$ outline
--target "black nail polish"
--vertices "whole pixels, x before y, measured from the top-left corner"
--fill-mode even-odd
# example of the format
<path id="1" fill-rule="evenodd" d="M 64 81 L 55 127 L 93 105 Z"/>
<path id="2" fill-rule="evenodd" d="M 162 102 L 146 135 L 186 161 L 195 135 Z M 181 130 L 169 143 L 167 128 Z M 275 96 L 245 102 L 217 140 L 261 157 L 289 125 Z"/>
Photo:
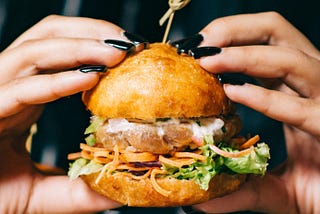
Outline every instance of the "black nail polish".
<path id="1" fill-rule="evenodd" d="M 195 34 L 195 35 L 188 37 L 187 38 L 172 42 L 170 44 L 178 49 L 178 52 L 179 54 L 184 53 L 188 53 L 189 50 L 192 49 L 196 48 L 203 40 L 203 36 L 200 34 Z"/>
<path id="2" fill-rule="evenodd" d="M 130 40 L 133 44 L 137 46 L 141 44 L 143 44 L 144 48 L 147 48 L 149 45 L 149 41 L 146 39 L 139 35 L 134 34 L 127 31 L 126 30 L 123 34 L 126 38 Z"/>
<path id="3" fill-rule="evenodd" d="M 185 213 L 186 214 L 206 214 L 203 212 L 201 212 L 193 209 L 192 206 L 186 206 L 182 207 L 182 209 Z"/>
<path id="4" fill-rule="evenodd" d="M 194 35 L 193 35 L 189 37 L 179 40 L 178 40 L 171 42 L 170 41 L 170 45 L 171 45 L 177 48 L 181 47 L 181 45 L 182 45 L 189 40 L 194 40 L 199 41 L 200 39 L 200 43 L 203 39 L 203 36 L 200 34 L 196 34 Z"/>
<path id="5" fill-rule="evenodd" d="M 223 84 L 240 85 L 244 85 L 246 82 L 243 76 L 239 74 L 234 74 L 230 73 L 228 74 L 218 74 L 217 77 L 220 83 Z"/>
<path id="6" fill-rule="evenodd" d="M 188 51 L 188 54 L 196 59 L 198 59 L 205 56 L 212 56 L 220 53 L 221 52 L 221 48 L 217 47 L 198 47 L 200 48 L 195 48 Z"/>
<path id="7" fill-rule="evenodd" d="M 187 41 L 188 38 L 184 38 L 184 39 L 174 41 L 169 43 L 171 46 L 178 48 L 186 41 Z"/>
<path id="8" fill-rule="evenodd" d="M 179 48 L 178 46 L 178 51 L 179 55 L 181 53 L 188 53 L 188 51 L 197 47 L 198 47 L 198 46 L 203 40 L 203 36 L 200 34 L 196 34 L 196 35 L 190 38 L 183 43 L 182 44 Z"/>
<path id="9" fill-rule="evenodd" d="M 106 72 L 106 66 L 102 65 L 90 65 L 92 66 L 88 65 L 90 66 L 84 66 L 79 68 L 79 71 L 84 73 L 95 72 Z"/>
<path id="10" fill-rule="evenodd" d="M 126 52 L 130 53 L 135 51 L 135 46 L 134 44 L 119 40 L 107 39 L 108 40 L 104 40 L 104 43 L 110 46 Z"/>

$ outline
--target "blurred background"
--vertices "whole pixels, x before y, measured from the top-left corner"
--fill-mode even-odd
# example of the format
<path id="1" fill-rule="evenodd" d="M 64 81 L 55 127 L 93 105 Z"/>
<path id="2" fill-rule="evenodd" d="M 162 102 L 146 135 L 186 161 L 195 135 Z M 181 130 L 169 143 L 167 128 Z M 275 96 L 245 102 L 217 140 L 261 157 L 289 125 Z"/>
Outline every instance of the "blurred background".
<path id="1" fill-rule="evenodd" d="M 80 16 L 101 19 L 114 23 L 126 30 L 144 37 L 151 42 L 161 42 L 166 26 L 160 27 L 158 21 L 168 9 L 168 0 L 162 0 L 54 0 L 0 0 L 0 50 L 5 49 L 13 40 L 30 27 L 48 15 L 55 14 L 70 16 Z M 171 41 L 195 34 L 213 20 L 224 16 L 245 13 L 253 13 L 265 11 L 276 11 L 281 14 L 301 31 L 319 48 L 320 44 L 320 28 L 319 24 L 320 14 L 315 0 L 269 0 L 265 1 L 253 0 L 192 0 L 190 4 L 181 10 L 176 12 L 169 37 Z M 31 150 L 31 156 L 35 162 L 58 167 L 64 170 L 68 169 L 67 153 L 79 151 L 79 143 L 83 141 L 83 132 L 89 122 L 90 113 L 86 111 L 81 101 L 79 93 L 48 104 L 37 125 L 37 132 L 33 139 Z M 283 137 L 282 124 L 265 117 L 258 113 L 239 105 L 236 107 L 244 125 L 242 134 L 252 133 L 251 135 L 259 134 L 262 139 L 270 145 L 271 153 L 270 170 L 286 159 L 286 152 Z M 141 208 L 124 208 L 104 212 L 107 213 L 168 213 L 183 213 L 180 208 L 151 209 Z M 249 77 L 240 77 L 250 82 L 255 82 Z"/>

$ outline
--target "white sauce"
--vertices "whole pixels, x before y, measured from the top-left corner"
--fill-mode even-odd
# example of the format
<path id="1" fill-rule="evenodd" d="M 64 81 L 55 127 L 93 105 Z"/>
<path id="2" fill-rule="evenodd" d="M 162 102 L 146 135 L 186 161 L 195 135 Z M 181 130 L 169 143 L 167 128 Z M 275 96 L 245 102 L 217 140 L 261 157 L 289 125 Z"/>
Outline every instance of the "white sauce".
<path id="1" fill-rule="evenodd" d="M 106 127 L 106 132 L 111 133 L 118 133 L 118 132 L 130 130 L 132 128 L 134 128 L 135 124 L 133 123 L 131 123 L 127 120 L 123 118 L 118 118 L 116 119 L 109 119 L 108 121 L 108 125 Z"/>
<path id="2" fill-rule="evenodd" d="M 157 132 L 158 136 L 162 136 L 161 137 L 165 134 L 163 128 L 160 126 L 157 127 Z"/>
<path id="3" fill-rule="evenodd" d="M 178 119 L 171 119 L 166 121 L 162 121 L 156 122 L 154 123 L 157 128 L 157 130 L 158 136 L 162 136 L 165 134 L 163 128 L 161 127 L 167 124 L 175 124 L 177 125 L 181 123 L 190 125 L 190 129 L 193 133 L 193 136 L 200 138 L 206 135 L 214 135 L 219 132 L 221 132 L 221 130 L 224 125 L 224 121 L 218 118 L 212 118 L 214 117 L 210 118 L 207 118 L 201 119 L 197 122 L 200 122 L 200 127 L 199 125 L 196 121 L 189 119 L 188 120 L 184 119 L 182 121 Z M 112 133 L 116 133 L 129 130 L 132 129 L 141 124 L 137 123 L 131 122 L 123 118 L 119 118 L 115 119 L 110 119 L 108 120 L 108 124 L 106 127 L 106 132 Z"/>
<path id="4" fill-rule="evenodd" d="M 221 131 L 221 129 L 224 125 L 224 121 L 218 118 L 205 118 L 207 119 L 202 119 L 199 121 L 201 126 L 198 125 L 195 121 L 191 121 L 191 127 L 194 136 L 200 138 L 206 135 L 213 135 L 216 133 Z"/>

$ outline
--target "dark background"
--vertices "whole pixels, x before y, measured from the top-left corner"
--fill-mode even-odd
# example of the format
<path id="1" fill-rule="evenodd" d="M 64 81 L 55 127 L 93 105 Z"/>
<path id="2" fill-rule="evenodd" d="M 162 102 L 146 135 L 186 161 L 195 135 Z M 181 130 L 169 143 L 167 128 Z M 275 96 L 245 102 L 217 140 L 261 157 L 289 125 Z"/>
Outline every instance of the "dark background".
<path id="1" fill-rule="evenodd" d="M 158 21 L 168 8 L 168 2 L 164 0 L 116 0 L 112 1 L 106 0 L 28 0 L 0 0 L 0 50 L 4 49 L 17 37 L 23 32 L 46 16 L 52 14 L 58 14 L 89 17 L 106 20 L 119 25 L 126 30 L 143 36 L 152 42 L 161 41 L 165 28 L 159 26 Z M 276 11 L 280 13 L 308 37 L 316 47 L 320 47 L 320 28 L 319 24 L 320 16 L 317 5 L 317 1 L 313 0 L 300 1 L 296 0 L 268 0 L 264 1 L 258 0 L 194 0 L 181 11 L 176 12 L 169 40 L 176 40 L 196 33 L 216 18 L 224 16 L 245 13 L 253 13 L 265 11 Z M 32 148 L 32 158 L 37 162 L 54 165 L 67 170 L 68 166 L 67 153 L 79 151 L 79 143 L 83 141 L 83 131 L 88 124 L 90 113 L 86 111 L 81 102 L 80 93 L 48 104 L 38 123 L 38 130 Z M 270 162 L 270 170 L 286 159 L 286 154 L 283 136 L 282 124 L 244 107 L 238 104 L 238 112 L 242 119 L 244 126 L 242 134 L 260 134 L 261 138 L 270 145 L 272 158 Z M 136 209 L 122 208 L 120 213 L 134 213 L 149 212 L 149 209 Z M 178 212 L 175 208 L 170 209 L 153 209 L 152 213 L 174 213 Z M 253 80 L 245 78 L 249 81 Z"/>

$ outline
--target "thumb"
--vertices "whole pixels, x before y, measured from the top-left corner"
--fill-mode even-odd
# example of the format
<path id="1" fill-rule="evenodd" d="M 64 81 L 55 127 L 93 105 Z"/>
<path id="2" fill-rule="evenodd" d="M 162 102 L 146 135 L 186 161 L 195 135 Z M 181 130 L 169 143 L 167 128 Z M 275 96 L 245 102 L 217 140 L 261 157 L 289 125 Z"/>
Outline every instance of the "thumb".
<path id="1" fill-rule="evenodd" d="M 28 209 L 27 213 L 79 213 L 96 212 L 110 209 L 119 207 L 122 205 L 103 196 L 91 190 L 80 178 L 72 182 L 67 176 L 52 176 L 42 177 L 42 176 L 35 180 L 35 184 L 34 188 L 33 193 L 30 200 Z"/>
<path id="2" fill-rule="evenodd" d="M 286 188 L 283 183 L 280 179 L 272 175 L 267 174 L 263 177 L 257 176 L 250 176 L 245 184 L 237 191 L 223 197 L 214 199 L 204 203 L 194 206 L 195 209 L 203 211 L 207 213 L 226 213 L 238 211 L 257 211 L 269 213 L 290 213 L 288 210 L 289 207 L 288 204 L 289 199 Z"/>

